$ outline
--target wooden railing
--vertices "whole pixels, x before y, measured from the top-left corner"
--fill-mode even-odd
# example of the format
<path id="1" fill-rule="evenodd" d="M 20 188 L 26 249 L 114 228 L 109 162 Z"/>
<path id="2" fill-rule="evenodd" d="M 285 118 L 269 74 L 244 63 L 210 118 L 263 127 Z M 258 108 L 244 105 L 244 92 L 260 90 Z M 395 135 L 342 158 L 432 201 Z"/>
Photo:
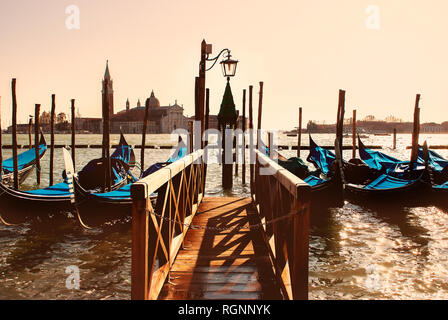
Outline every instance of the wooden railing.
<path id="1" fill-rule="evenodd" d="M 251 167 L 251 191 L 253 200 L 259 215 L 260 221 L 263 225 L 263 237 L 268 249 L 270 258 L 274 268 L 276 277 L 281 287 L 283 295 L 286 299 L 302 300 L 308 298 L 309 225 L 310 205 L 310 186 L 302 180 L 280 166 L 274 161 L 257 150 L 255 153 L 256 161 Z"/>
<path id="2" fill-rule="evenodd" d="M 153 300 L 157 298 L 174 262 L 177 253 L 181 247 L 189 226 L 202 200 L 204 192 L 204 167 L 203 150 L 199 150 L 187 156 L 135 183 L 131 188 L 131 194 L 133 202 L 132 209 L 132 234 L 131 299 L 136 300 Z"/>

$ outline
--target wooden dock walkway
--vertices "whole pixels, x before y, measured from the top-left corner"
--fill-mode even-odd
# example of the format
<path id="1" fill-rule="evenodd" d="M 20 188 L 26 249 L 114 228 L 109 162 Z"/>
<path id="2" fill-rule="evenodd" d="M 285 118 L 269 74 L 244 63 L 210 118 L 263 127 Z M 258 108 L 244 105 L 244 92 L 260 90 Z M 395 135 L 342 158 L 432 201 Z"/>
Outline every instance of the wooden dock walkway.
<path id="1" fill-rule="evenodd" d="M 201 149 L 157 171 L 132 185 L 132 230 L 131 299 L 138 300 L 174 299 L 178 300 L 199 299 L 308 299 L 309 215 L 310 209 L 310 186 L 257 150 L 255 163 L 250 166 L 251 198 L 219 198 L 205 197 L 206 166 L 204 160 L 204 150 Z M 158 195 L 155 202 L 152 198 L 156 191 Z"/>
<path id="2" fill-rule="evenodd" d="M 256 213 L 250 198 L 204 198 L 192 222 L 192 226 L 199 226 L 199 228 L 191 228 L 184 239 L 184 249 L 180 250 L 171 269 L 170 277 L 171 281 L 165 283 L 160 294 L 159 299 L 171 300 L 202 299 L 282 299 L 280 288 L 276 282 L 274 273 L 260 230 L 248 228 L 250 223 L 254 224 L 256 220 L 250 217 Z"/>

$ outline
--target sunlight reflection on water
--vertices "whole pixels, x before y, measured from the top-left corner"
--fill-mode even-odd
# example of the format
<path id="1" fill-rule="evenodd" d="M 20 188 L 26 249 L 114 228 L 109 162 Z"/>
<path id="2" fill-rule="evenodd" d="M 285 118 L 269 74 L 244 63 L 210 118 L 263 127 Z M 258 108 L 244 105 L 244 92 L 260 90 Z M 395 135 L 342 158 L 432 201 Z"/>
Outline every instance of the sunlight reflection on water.
<path id="1" fill-rule="evenodd" d="M 366 208 L 347 202 L 343 208 L 320 212 L 312 216 L 310 247 L 310 299 L 448 299 L 448 213 L 436 207 L 392 208 Z M 131 232 L 129 219 L 117 222 L 92 230 L 83 230 L 74 219 L 60 219 L 56 217 L 48 223 L 31 222 L 11 227 L 0 225 L 0 299 L 130 299 Z M 234 183 L 234 190 L 225 193 L 221 187 L 221 166 L 212 163 L 208 166 L 207 183 L 207 194 L 213 196 L 246 196 L 250 193 L 249 186 L 241 186 L 241 173 Z M 403 159 L 409 158 L 409 151 L 404 148 L 410 141 L 410 135 L 398 135 L 398 150 L 391 150 L 392 137 L 371 136 L 363 141 L 367 144 L 382 144 L 389 147 L 385 152 Z M 68 290 L 65 286 L 66 277 L 65 268 L 71 265 L 80 266 L 81 290 Z M 78 149 L 78 168 L 94 157 L 99 157 L 102 151 L 98 149 Z M 145 152 L 147 164 L 165 160 L 170 154 L 170 150 L 149 150 Z M 422 135 L 421 139 L 427 139 L 433 144 L 447 144 L 448 135 Z M 55 162 L 56 182 L 61 181 L 59 174 L 63 168 L 60 152 L 57 149 Z M 314 135 L 315 141 L 327 145 L 332 144 L 333 135 Z M 48 157 L 43 162 L 42 186 L 48 185 Z M 164 144 L 166 135 L 150 135 L 149 143 Z M 296 144 L 296 138 L 283 136 L 280 140 L 283 144 Z M 129 135 L 128 141 L 133 144 L 139 144 L 139 135 Z M 26 188 L 34 188 L 34 174 L 27 179 Z M 68 143 L 69 136 L 57 136 L 57 143 Z M 287 156 L 294 156 L 296 151 L 286 150 L 282 153 Z M 91 136 L 80 136 L 79 143 L 83 143 L 84 139 L 93 140 Z M 346 150 L 343 157 L 349 158 L 352 151 Z M 448 150 L 440 150 L 440 154 L 448 157 Z M 140 152 L 136 149 L 136 158 L 140 159 Z M 9 150 L 5 150 L 3 155 L 8 156 Z M 307 145 L 306 135 L 302 144 Z M 302 151 L 303 156 L 307 157 L 307 151 Z"/>

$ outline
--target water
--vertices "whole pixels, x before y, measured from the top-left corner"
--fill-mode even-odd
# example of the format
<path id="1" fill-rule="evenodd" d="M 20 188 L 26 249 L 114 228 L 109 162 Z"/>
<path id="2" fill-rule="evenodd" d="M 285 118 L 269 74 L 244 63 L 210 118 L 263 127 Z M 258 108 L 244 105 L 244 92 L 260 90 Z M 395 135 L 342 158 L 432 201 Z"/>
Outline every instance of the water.
<path id="1" fill-rule="evenodd" d="M 448 299 L 448 214 L 437 207 L 397 208 L 367 209 L 348 202 L 342 208 L 329 210 L 312 217 L 310 249 L 310 299 Z M 76 220 L 56 217 L 47 222 L 34 221 L 11 227 L 0 225 L 0 299 L 130 299 L 131 228 L 130 219 L 111 222 L 99 228 L 88 230 L 81 228 Z M 220 187 L 221 177 L 219 165 L 209 165 L 206 189 L 208 195 L 215 196 L 227 195 L 242 196 L 249 194 L 249 187 L 241 185 L 241 177 L 236 178 L 233 191 L 223 192 Z M 363 139 L 365 144 L 386 145 L 385 152 L 402 159 L 408 159 L 410 150 L 405 150 L 405 146 L 410 144 L 410 135 L 398 135 L 397 150 L 392 150 L 392 136 L 373 136 Z M 67 266 L 78 266 L 80 271 L 80 290 L 66 289 Z M 81 168 L 88 160 L 101 155 L 101 149 L 77 149 L 77 167 Z M 171 150 L 148 149 L 145 153 L 145 164 L 168 159 Z M 426 139 L 430 145 L 448 144 L 448 135 L 421 135 L 421 141 Z M 55 160 L 55 182 L 61 181 L 60 173 L 63 169 L 61 151 L 57 148 Z M 102 138 L 98 135 L 78 135 L 77 143 L 100 143 Z M 149 144 L 167 145 L 166 135 L 148 135 Z M 42 163 L 42 186 L 48 185 L 48 153 Z M 334 136 L 322 134 L 313 136 L 318 143 L 328 145 L 333 143 Z M 294 145 L 297 138 L 280 136 L 280 144 Z M 56 144 L 69 144 L 69 135 L 56 135 Z M 132 144 L 140 143 L 140 135 L 126 135 L 128 142 Z M 34 188 L 34 174 L 27 179 L 24 188 Z M 25 134 L 19 137 L 19 144 L 27 144 L 27 138 Z M 293 156 L 296 151 L 284 150 L 284 156 Z M 344 151 L 344 158 L 349 159 L 352 151 Z M 441 155 L 448 157 L 448 150 L 439 150 Z M 114 135 L 111 142 L 118 143 L 118 135 Z M 5 150 L 3 155 L 8 156 L 11 150 Z M 307 144 L 307 137 L 303 136 L 303 144 Z M 135 155 L 140 158 L 139 149 Z M 302 151 L 304 158 L 308 151 Z M 352 139 L 346 139 L 348 145 Z"/>

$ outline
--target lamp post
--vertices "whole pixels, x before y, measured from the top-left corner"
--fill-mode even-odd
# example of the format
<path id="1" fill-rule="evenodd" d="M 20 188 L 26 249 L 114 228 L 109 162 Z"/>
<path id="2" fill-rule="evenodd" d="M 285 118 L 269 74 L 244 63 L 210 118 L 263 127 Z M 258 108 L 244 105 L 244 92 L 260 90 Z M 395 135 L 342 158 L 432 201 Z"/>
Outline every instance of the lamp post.
<path id="1" fill-rule="evenodd" d="M 216 64 L 222 55 L 224 59 L 220 62 L 222 69 L 223 75 L 227 78 L 228 83 L 231 77 L 235 76 L 238 62 L 239 61 L 231 59 L 231 51 L 227 48 L 220 51 L 218 55 L 212 58 L 209 57 L 212 53 L 212 44 L 207 44 L 204 38 L 201 44 L 201 59 L 199 67 L 199 76 L 196 81 L 198 82 L 196 95 L 197 99 L 197 105 L 195 109 L 195 120 L 201 122 L 201 148 L 205 147 L 203 143 L 204 123 L 205 99 L 205 87 L 206 72 L 212 69 Z M 213 62 L 211 66 L 207 69 L 207 62 Z"/>
<path id="2" fill-rule="evenodd" d="M 236 116 L 235 105 L 233 101 L 233 97 L 230 88 L 230 78 L 235 76 L 238 62 L 237 60 L 232 59 L 231 51 L 227 48 L 220 51 L 218 55 L 212 58 L 210 56 L 212 53 L 212 45 L 203 40 L 201 44 L 201 59 L 199 67 L 199 76 L 196 80 L 196 97 L 195 120 L 201 122 L 201 148 L 204 148 L 203 134 L 204 136 L 204 120 L 205 98 L 205 84 L 206 72 L 212 69 L 217 63 L 222 55 L 223 59 L 220 63 L 223 72 L 223 76 L 227 78 L 227 84 L 218 118 L 219 124 L 219 128 L 222 133 L 222 145 L 224 149 L 222 160 L 223 170 L 223 187 L 226 189 L 230 189 L 233 183 L 232 181 L 233 161 L 225 161 L 225 153 L 230 149 L 233 157 L 232 147 L 225 148 L 225 137 L 226 129 L 230 128 L 234 129 L 237 121 Z M 207 62 L 212 62 L 211 66 L 207 69 Z"/>

